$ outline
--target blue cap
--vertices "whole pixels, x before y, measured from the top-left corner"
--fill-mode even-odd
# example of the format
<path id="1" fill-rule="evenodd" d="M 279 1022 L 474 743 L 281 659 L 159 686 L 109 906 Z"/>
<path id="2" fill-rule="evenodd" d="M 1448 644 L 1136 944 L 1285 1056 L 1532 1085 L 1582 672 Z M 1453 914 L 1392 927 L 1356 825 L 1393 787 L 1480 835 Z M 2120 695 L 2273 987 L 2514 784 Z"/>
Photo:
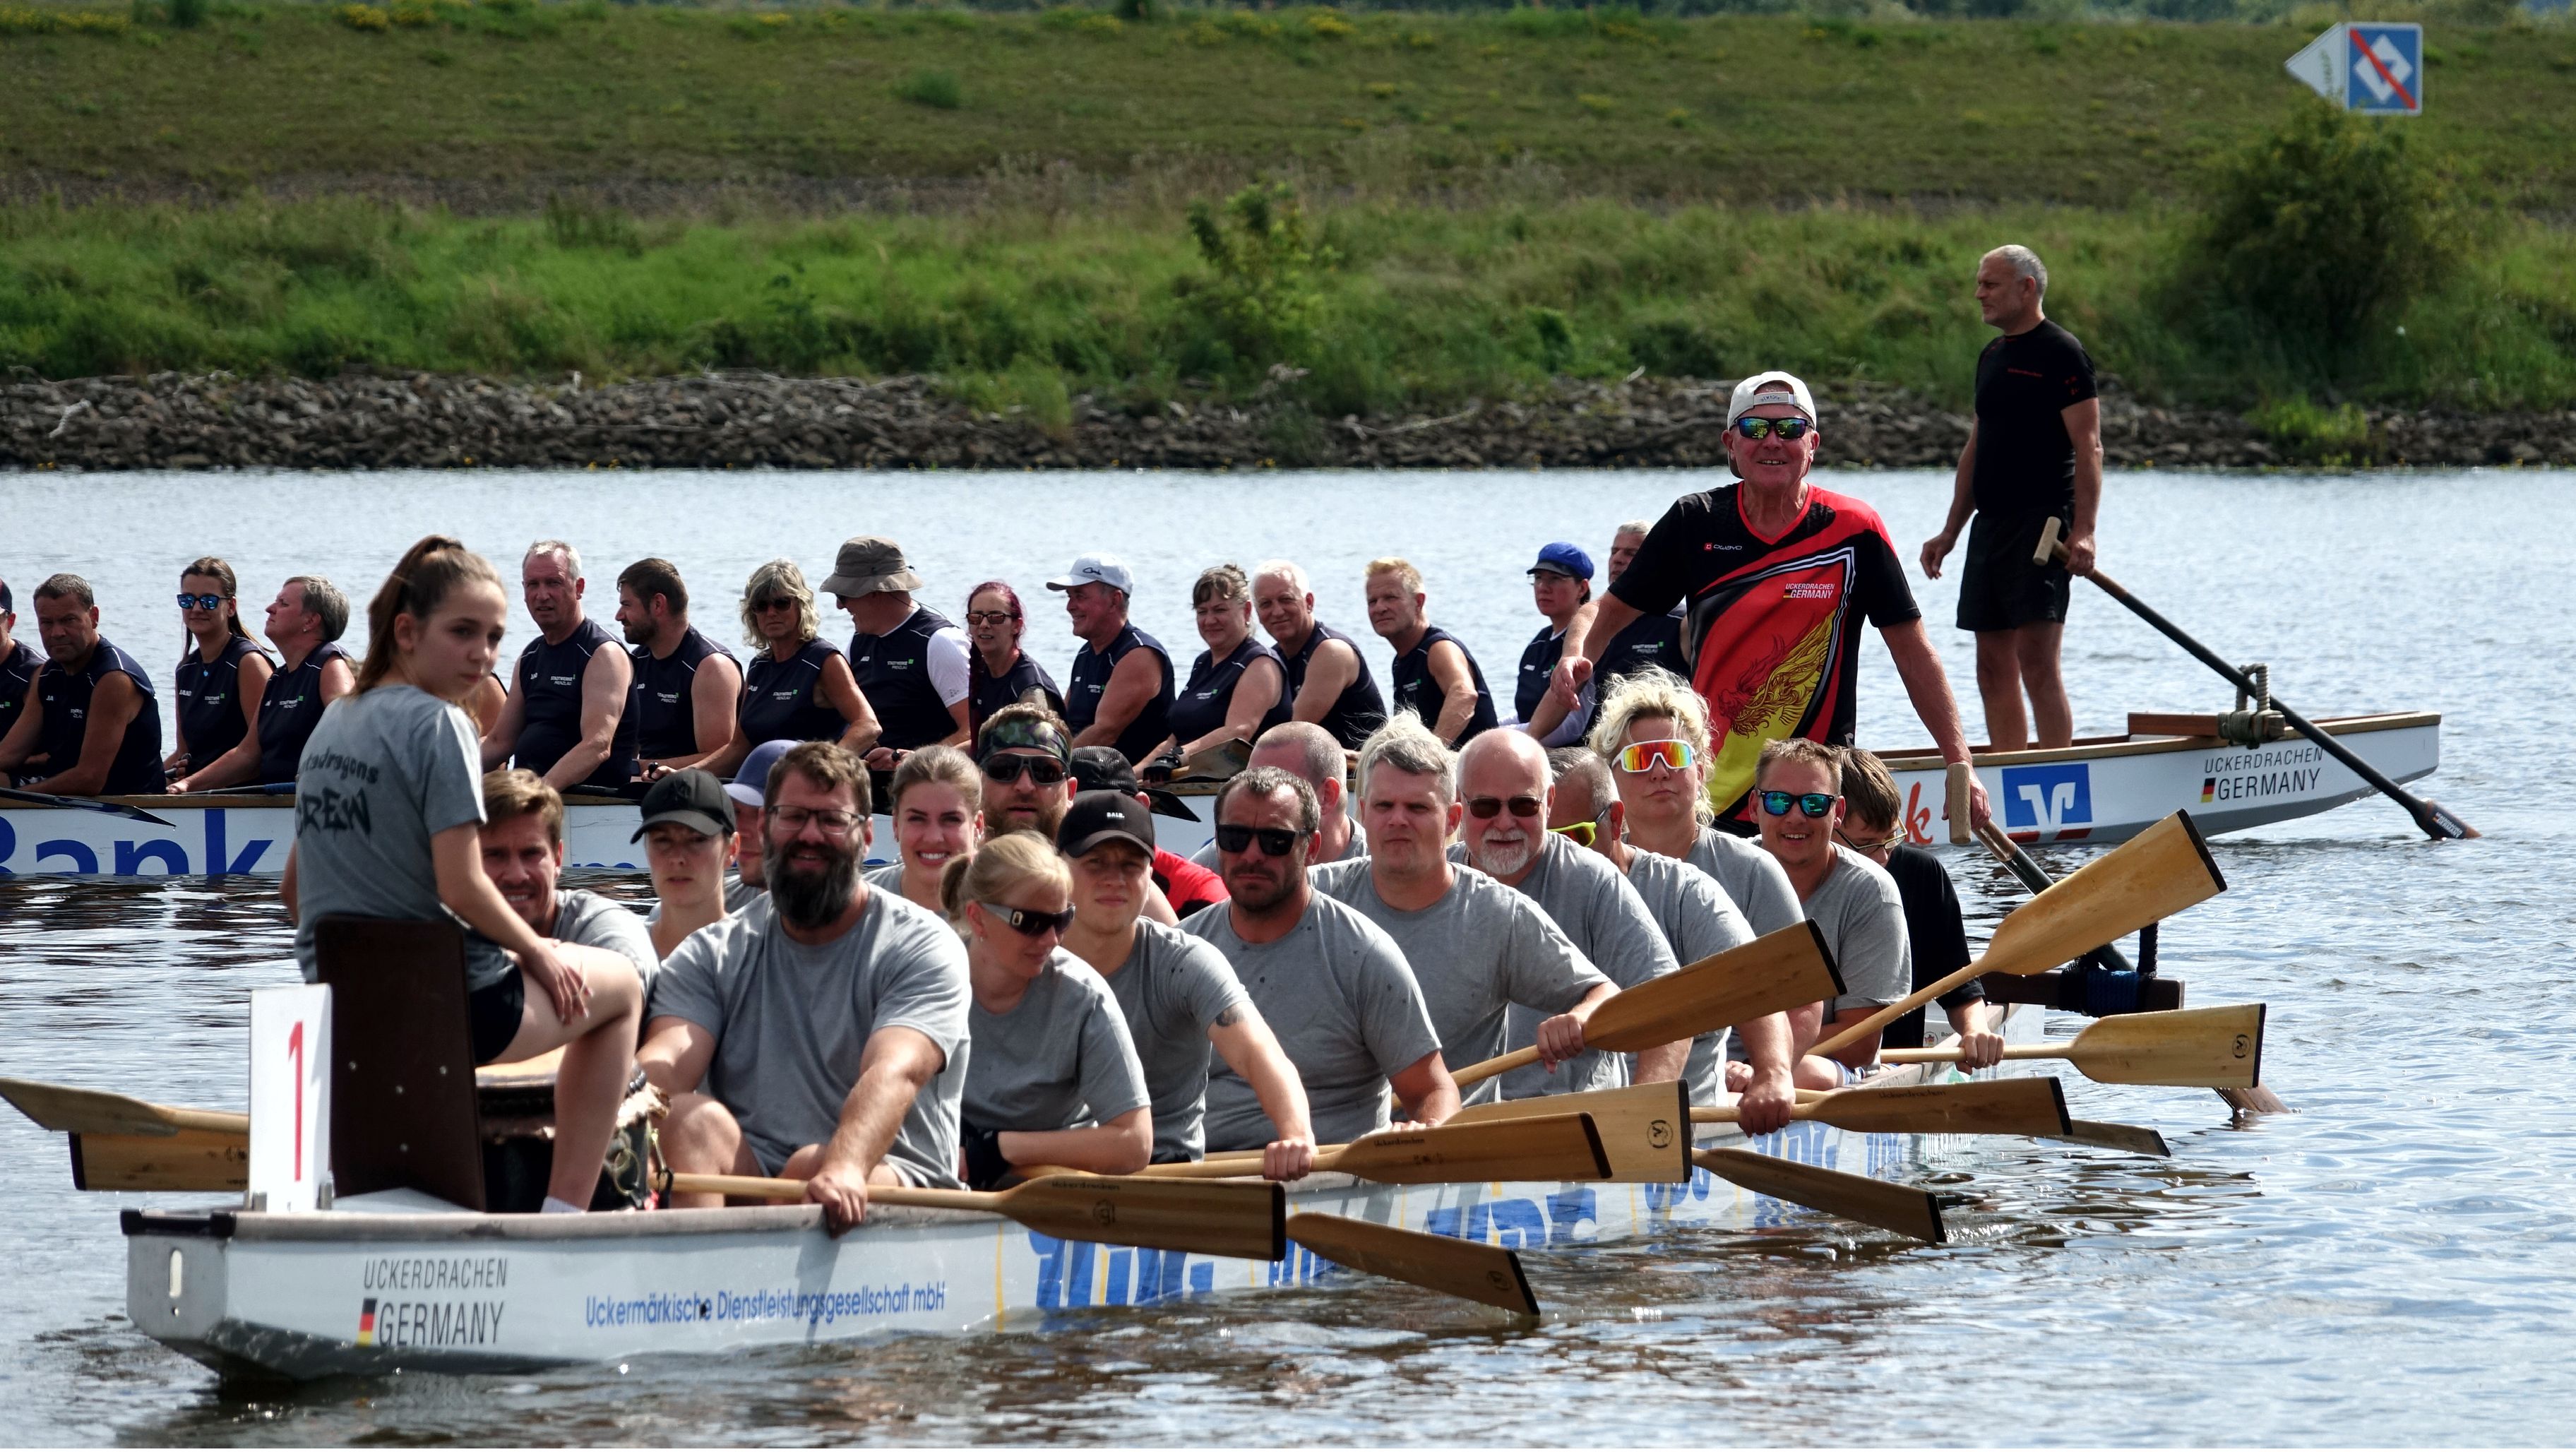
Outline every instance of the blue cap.
<path id="1" fill-rule="evenodd" d="M 775 764 L 799 742 L 785 739 L 777 739 L 762 743 L 751 750 L 725 790 L 726 795 L 741 805 L 757 808 L 764 806 L 766 786 Z"/>
<path id="2" fill-rule="evenodd" d="M 1588 582 L 1594 577 L 1594 566 L 1588 554 L 1576 544 L 1560 541 L 1543 546 L 1528 573 L 1535 574 L 1543 571 L 1561 574 Z"/>

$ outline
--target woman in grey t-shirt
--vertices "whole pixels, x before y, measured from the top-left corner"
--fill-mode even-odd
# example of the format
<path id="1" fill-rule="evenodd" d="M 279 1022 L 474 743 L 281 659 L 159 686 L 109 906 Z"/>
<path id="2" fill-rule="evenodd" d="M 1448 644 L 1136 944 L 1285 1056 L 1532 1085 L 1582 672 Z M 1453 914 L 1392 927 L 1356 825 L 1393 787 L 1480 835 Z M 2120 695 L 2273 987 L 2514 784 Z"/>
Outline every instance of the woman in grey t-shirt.
<path id="1" fill-rule="evenodd" d="M 584 1210 L 592 1197 L 633 1061 L 643 991 L 634 965 L 615 953 L 540 938 L 512 909 L 483 871 L 477 831 L 483 819 L 479 739 L 461 706 L 487 676 L 506 627 L 507 600 L 493 567 L 452 538 L 429 535 L 410 549 L 369 605 L 369 651 L 350 694 L 330 704 L 299 758 L 297 826 L 282 885 L 305 978 L 318 978 L 314 924 L 328 917 L 460 920 L 468 930 L 465 970 L 475 1063 L 524 1060 L 558 1047 L 566 1049 L 556 1080 L 557 1140 L 546 1210 Z"/>

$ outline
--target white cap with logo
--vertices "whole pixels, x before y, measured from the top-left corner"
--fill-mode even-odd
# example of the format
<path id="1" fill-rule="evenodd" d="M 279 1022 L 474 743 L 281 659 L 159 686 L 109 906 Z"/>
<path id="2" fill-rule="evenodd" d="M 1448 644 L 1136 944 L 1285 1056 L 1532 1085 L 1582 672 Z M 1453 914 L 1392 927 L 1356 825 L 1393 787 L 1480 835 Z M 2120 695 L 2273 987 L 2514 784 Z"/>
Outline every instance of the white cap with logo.
<path id="1" fill-rule="evenodd" d="M 1104 554 L 1087 554 L 1077 558 L 1065 574 L 1046 582 L 1047 589 L 1061 591 L 1070 590 L 1086 584 L 1105 584 L 1131 597 L 1133 593 L 1132 576 L 1128 568 L 1115 556 Z"/>
<path id="2" fill-rule="evenodd" d="M 1818 422 L 1814 401 L 1808 386 L 1795 376 L 1784 372 L 1772 371 L 1750 374 L 1733 388 L 1725 424 L 1731 428 L 1739 418 L 1754 407 L 1767 404 L 1788 404 L 1799 410 L 1811 424 Z"/>

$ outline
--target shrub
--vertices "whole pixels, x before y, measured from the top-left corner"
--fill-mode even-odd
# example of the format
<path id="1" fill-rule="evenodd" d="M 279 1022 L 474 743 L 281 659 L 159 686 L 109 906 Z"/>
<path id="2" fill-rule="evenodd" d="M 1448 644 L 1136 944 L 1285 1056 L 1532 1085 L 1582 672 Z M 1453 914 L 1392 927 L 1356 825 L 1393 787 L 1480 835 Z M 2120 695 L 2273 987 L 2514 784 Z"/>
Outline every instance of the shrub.
<path id="1" fill-rule="evenodd" d="M 169 23 L 176 28 L 191 29 L 202 25 L 207 17 L 209 5 L 207 0 L 169 0 L 168 9 Z"/>
<path id="2" fill-rule="evenodd" d="M 386 11 L 373 5 L 361 4 L 345 4 L 336 9 L 333 14 L 343 25 L 354 30 L 382 32 L 388 29 L 391 21 Z"/>
<path id="3" fill-rule="evenodd" d="M 1337 11 L 1330 9 L 1323 9 L 1308 15 L 1305 20 L 1306 27 L 1313 36 L 1323 39 L 1339 39 L 1347 37 L 1355 32 L 1355 26 Z"/>
<path id="4" fill-rule="evenodd" d="M 2337 468 L 2370 461 L 2376 454 L 2366 414 L 2358 405 L 2347 403 L 2332 409 L 2321 408 L 2301 393 L 2289 399 L 2265 403 L 2248 414 L 2249 421 L 2261 429 L 2275 446 L 2293 460 Z"/>
<path id="5" fill-rule="evenodd" d="M 1196 290 L 1193 299 L 1232 358 L 1257 366 L 1309 357 L 1322 301 L 1314 274 L 1337 263 L 1337 253 L 1311 240 L 1303 207 L 1285 183 L 1254 184 L 1229 197 L 1221 213 L 1203 201 L 1192 204 L 1187 223 L 1200 253 L 1214 275 L 1212 284 Z"/>
<path id="6" fill-rule="evenodd" d="M 920 70 L 911 74 L 894 87 L 894 94 L 900 99 L 936 109 L 955 110 L 965 105 L 962 87 L 955 73 L 939 70 Z"/>

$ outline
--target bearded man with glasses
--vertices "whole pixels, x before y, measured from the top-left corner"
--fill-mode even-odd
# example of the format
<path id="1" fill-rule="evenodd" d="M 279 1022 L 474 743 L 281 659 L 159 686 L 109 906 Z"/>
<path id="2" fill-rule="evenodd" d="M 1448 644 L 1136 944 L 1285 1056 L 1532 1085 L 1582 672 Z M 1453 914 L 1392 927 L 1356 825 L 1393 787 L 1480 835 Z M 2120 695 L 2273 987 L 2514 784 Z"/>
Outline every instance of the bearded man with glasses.
<path id="1" fill-rule="evenodd" d="M 1544 749 L 1522 732 L 1496 731 L 1475 738 L 1458 756 L 1462 841 L 1449 854 L 1531 899 L 1595 967 L 1622 989 L 1635 987 L 1679 967 L 1671 948 L 1637 892 L 1614 866 L 1561 835 L 1549 831 L 1553 783 Z M 1566 1086 L 1616 1087 L 1631 1078 L 1626 1060 L 1603 1051 L 1587 1050 L 1554 1075 L 1535 1065 L 1513 1071 L 1503 1079 L 1503 1097 L 1522 1098 L 1562 1091 Z M 1684 1039 L 1636 1054 L 1633 1082 L 1660 1082 L 1681 1078 L 1692 1043 Z M 1543 1015 L 1516 1004 L 1509 1014 L 1508 1048 L 1534 1046 Z"/>
<path id="2" fill-rule="evenodd" d="M 1820 930 L 1846 990 L 1839 997 L 1791 1012 L 1791 1024 L 1800 1054 L 1795 1073 L 1800 1088 L 1833 1089 L 1853 1082 L 1878 1058 L 1881 1034 L 1868 1034 L 1828 1059 L 1804 1053 L 1817 1040 L 1906 996 L 1912 985 L 1911 955 L 1901 894 L 1886 869 L 1834 839 L 1845 818 L 1840 750 L 1800 738 L 1789 738 L 1766 745 L 1757 764 L 1754 795 L 1763 846 L 1781 862 L 1809 919 Z"/>
<path id="3" fill-rule="evenodd" d="M 968 1058 L 970 987 L 966 951 L 941 917 L 895 894 L 868 888 L 858 872 L 870 841 L 868 773 L 860 757 L 836 743 L 806 742 L 787 751 L 767 777 L 763 814 L 765 897 L 690 936 L 669 958 L 653 986 L 638 1063 L 673 1103 L 660 1137 L 674 1171 L 804 1178 L 835 1235 L 862 1221 L 871 1183 L 957 1188 L 960 1107 Z M 675 1204 L 713 1204 L 716 1197 L 678 1196 Z"/>
<path id="4" fill-rule="evenodd" d="M 1636 620 L 1686 603 L 1683 640 L 1694 689 L 1708 701 L 1716 732 L 1707 785 L 1722 818 L 1747 835 L 1754 762 L 1768 741 L 1799 736 L 1839 747 L 1853 741 L 1861 625 L 1878 626 L 1914 706 L 1947 763 L 1969 761 L 1967 738 L 1940 659 L 1933 650 L 1888 530 L 1869 504 L 1808 483 L 1817 450 L 1817 411 L 1806 384 L 1785 372 L 1763 372 L 1737 383 L 1730 398 L 1725 443 L 1737 481 L 1675 500 L 1603 597 L 1585 642 L 1568 647 L 1557 668 L 1556 690 L 1570 701 L 1616 638 Z M 1970 802 L 1950 805 L 1981 825 L 1989 815 L 1984 788 L 1972 784 Z"/>
<path id="5" fill-rule="evenodd" d="M 1229 779 L 1215 798 L 1216 841 L 1229 899 L 1196 914 L 1181 926 L 1221 952 L 1304 1084 L 1313 1138 L 1322 1143 L 1345 1143 L 1391 1124 L 1390 1087 L 1406 1127 L 1439 1124 L 1461 1107 L 1421 988 L 1397 943 L 1359 912 L 1311 889 L 1306 870 L 1322 815 L 1312 788 L 1283 769 L 1253 767 Z M 1205 1151 L 1262 1150 L 1283 1138 L 1250 1083 L 1227 1066 L 1211 1065 L 1204 1117 Z"/>

